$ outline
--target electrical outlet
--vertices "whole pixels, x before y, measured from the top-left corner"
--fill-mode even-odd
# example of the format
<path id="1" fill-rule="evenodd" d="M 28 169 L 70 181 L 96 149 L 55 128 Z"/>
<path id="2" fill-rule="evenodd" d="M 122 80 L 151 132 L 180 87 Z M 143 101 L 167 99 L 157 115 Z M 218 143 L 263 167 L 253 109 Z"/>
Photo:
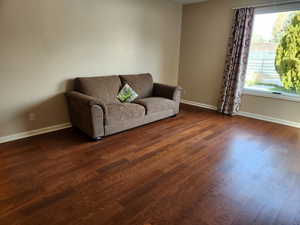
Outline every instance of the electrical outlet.
<path id="1" fill-rule="evenodd" d="M 28 118 L 31 122 L 32 121 L 36 120 L 36 114 L 34 113 L 30 113 L 28 114 Z"/>

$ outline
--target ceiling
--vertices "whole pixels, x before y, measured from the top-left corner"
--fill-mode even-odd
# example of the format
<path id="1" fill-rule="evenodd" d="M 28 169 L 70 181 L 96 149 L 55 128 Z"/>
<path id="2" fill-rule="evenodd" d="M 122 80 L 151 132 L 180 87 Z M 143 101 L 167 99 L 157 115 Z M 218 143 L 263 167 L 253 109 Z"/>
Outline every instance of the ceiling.
<path id="1" fill-rule="evenodd" d="M 207 0 L 174 0 L 176 1 L 183 4 L 187 4 L 201 2 L 209 1 Z"/>

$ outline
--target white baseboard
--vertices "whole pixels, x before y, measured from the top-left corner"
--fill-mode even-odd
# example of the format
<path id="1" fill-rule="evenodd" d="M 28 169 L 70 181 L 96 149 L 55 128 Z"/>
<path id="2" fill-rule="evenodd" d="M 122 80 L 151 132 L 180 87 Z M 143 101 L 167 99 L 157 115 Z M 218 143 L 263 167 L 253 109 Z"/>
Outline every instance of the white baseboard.
<path id="1" fill-rule="evenodd" d="M 69 123 L 63 123 L 65 124 L 61 124 L 47 127 L 39 129 L 28 131 L 23 132 L 7 136 L 0 137 L 0 144 L 3 143 L 21 139 L 29 137 L 38 135 L 52 132 L 72 127 L 73 126 Z M 274 123 L 285 125 L 293 127 L 300 128 L 300 123 L 284 120 L 277 118 L 246 112 L 240 111 L 237 115 L 242 116 Z M 216 110 L 218 110 L 216 106 L 200 103 L 194 101 L 182 100 L 182 103 L 207 109 Z"/>
<path id="2" fill-rule="evenodd" d="M 300 123 L 294 122 L 272 117 L 262 115 L 258 114 L 241 111 L 240 111 L 237 115 L 255 119 L 261 120 L 278 124 L 285 125 L 293 127 L 300 128 Z M 181 102 L 185 104 L 196 106 L 207 109 L 216 110 L 217 110 L 217 107 L 212 105 L 209 105 L 192 101 L 182 100 Z"/>
<path id="3" fill-rule="evenodd" d="M 65 129 L 71 127 L 71 124 L 69 123 L 63 123 L 65 124 L 61 124 L 47 127 L 39 129 L 27 131 L 11 135 L 7 136 L 0 137 L 0 143 L 3 143 L 12 141 L 29 137 L 38 135 L 43 134 L 60 130 Z"/>
<path id="4" fill-rule="evenodd" d="M 277 118 L 266 116 L 258 114 L 257 114 L 246 112 L 241 111 L 237 114 L 240 116 L 242 116 L 256 119 L 261 120 L 278 124 L 285 125 L 293 127 L 300 128 L 300 123 L 295 122 L 291 121 L 284 120 Z"/>
<path id="5" fill-rule="evenodd" d="M 185 104 L 199 107 L 207 109 L 216 110 L 217 110 L 217 107 L 212 105 L 205 104 L 192 101 L 185 100 L 181 100 L 181 103 Z"/>

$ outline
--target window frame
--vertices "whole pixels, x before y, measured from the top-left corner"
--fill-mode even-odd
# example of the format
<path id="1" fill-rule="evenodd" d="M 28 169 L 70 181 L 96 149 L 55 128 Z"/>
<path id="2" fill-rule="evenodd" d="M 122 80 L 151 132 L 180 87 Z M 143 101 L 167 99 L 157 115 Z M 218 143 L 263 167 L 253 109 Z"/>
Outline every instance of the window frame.
<path id="1" fill-rule="evenodd" d="M 270 91 L 256 90 L 250 88 L 246 88 L 244 84 L 243 90 L 243 94 L 246 95 L 264 97 L 278 99 L 292 101 L 296 102 L 300 102 L 300 95 L 289 94 L 287 93 L 282 92 L 278 93 Z M 289 11 L 295 11 L 300 10 L 300 2 L 296 2 L 296 3 L 285 4 L 274 6 L 269 6 L 259 7 L 255 9 L 254 16 L 261 14 L 276 13 L 284 12 Z"/>
<path id="2" fill-rule="evenodd" d="M 243 88 L 243 94 L 246 95 L 255 96 L 271 98 L 285 100 L 296 102 L 300 102 L 300 96 L 291 94 L 283 93 L 278 94 L 274 92 L 269 91 L 257 90 L 247 88 Z"/>

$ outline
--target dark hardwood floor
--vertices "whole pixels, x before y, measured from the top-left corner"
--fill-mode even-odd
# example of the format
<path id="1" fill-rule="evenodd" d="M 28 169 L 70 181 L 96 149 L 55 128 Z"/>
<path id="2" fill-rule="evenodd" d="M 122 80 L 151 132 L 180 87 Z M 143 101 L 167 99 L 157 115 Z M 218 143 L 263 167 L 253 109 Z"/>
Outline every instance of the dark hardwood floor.
<path id="1" fill-rule="evenodd" d="M 241 117 L 228 117 L 212 112 L 184 106 L 182 112 L 176 117 L 154 123 L 106 138 L 98 142 L 93 142 L 77 131 L 69 129 L 0 145 L 0 225 L 160 225 L 300 225 L 300 129 L 293 128 Z"/>

